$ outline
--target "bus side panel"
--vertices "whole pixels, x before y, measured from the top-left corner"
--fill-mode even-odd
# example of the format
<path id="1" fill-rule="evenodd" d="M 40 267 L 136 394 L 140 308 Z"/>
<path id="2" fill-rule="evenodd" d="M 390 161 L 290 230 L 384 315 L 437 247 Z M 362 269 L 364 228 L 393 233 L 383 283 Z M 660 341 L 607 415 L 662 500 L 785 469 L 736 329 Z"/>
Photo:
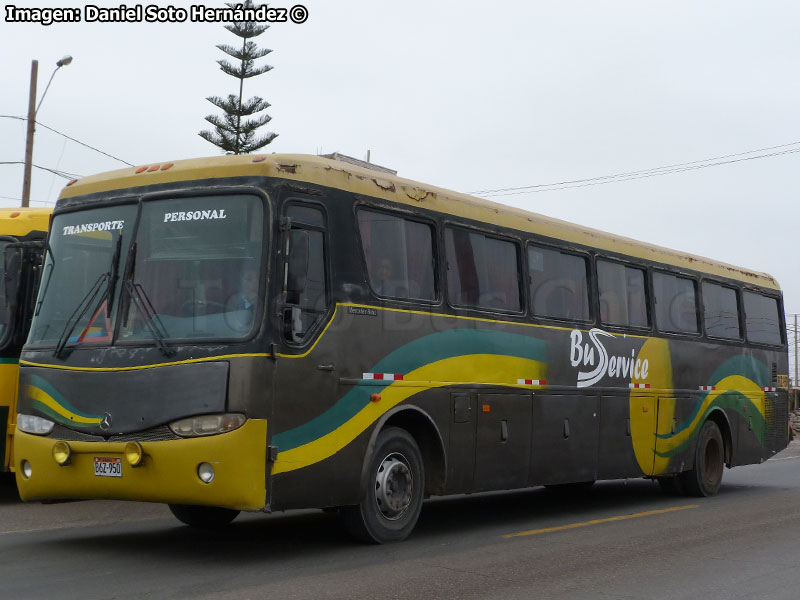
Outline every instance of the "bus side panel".
<path id="1" fill-rule="evenodd" d="M 582 394 L 534 394 L 533 415 L 533 444 L 532 479 L 534 484 L 556 484 L 587 481 L 594 481 L 597 477 L 599 423 L 598 410 L 598 399 L 596 394 L 589 392 Z"/>
<path id="2" fill-rule="evenodd" d="M 788 440 L 788 394 L 784 389 L 777 392 L 767 393 L 762 397 L 754 395 L 749 398 L 750 402 L 761 410 L 749 410 L 745 415 L 735 414 L 736 429 L 739 439 L 738 444 L 734 446 L 733 463 L 737 465 L 758 463 L 769 458 L 786 447 Z"/>
<path id="3" fill-rule="evenodd" d="M 0 468 L 4 471 L 13 470 L 13 438 L 15 426 L 18 375 L 19 369 L 18 362 L 14 359 L 0 359 L 0 397 L 0 426 L 5 429 L 0 437 Z"/>
<path id="4" fill-rule="evenodd" d="M 637 459 L 634 449 L 633 432 L 631 422 L 631 408 L 632 400 L 626 395 L 603 395 L 600 399 L 600 424 L 598 448 L 598 456 L 597 479 L 605 479 L 639 477 L 643 474 L 643 470 Z M 652 457 L 646 464 L 648 473 L 652 466 Z M 646 415 L 640 408 L 638 413 Z M 650 430 L 651 439 L 654 432 Z"/>
<path id="5" fill-rule="evenodd" d="M 292 465 L 280 464 L 273 468 L 270 487 L 271 492 L 269 502 L 271 510 L 281 510 L 299 508 L 331 507 L 358 504 L 361 479 L 361 467 L 371 437 L 372 429 L 365 431 L 349 444 L 328 458 L 312 464 L 296 468 Z"/>

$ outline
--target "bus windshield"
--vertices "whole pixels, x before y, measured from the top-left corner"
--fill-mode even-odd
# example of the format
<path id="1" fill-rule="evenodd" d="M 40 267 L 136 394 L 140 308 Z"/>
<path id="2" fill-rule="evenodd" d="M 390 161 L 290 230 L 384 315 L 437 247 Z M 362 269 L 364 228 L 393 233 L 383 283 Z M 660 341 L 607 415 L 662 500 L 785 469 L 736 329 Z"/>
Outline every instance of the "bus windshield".
<path id="1" fill-rule="evenodd" d="M 112 331 L 111 324 L 114 313 L 108 314 L 108 293 L 116 295 L 118 286 L 109 285 L 109 276 L 114 258 L 118 261 L 117 267 L 123 269 L 136 215 L 136 204 L 61 214 L 54 218 L 49 242 L 50 246 L 43 269 L 39 294 L 28 342 L 32 344 L 57 344 L 63 336 L 65 343 L 109 341 Z"/>
<path id="2" fill-rule="evenodd" d="M 153 341 L 160 343 L 165 339 L 233 339 L 247 336 L 254 326 L 261 266 L 263 227 L 263 206 L 259 197 L 248 195 L 216 195 L 149 200 L 137 205 L 127 205 L 63 214 L 55 217 L 51 237 L 51 249 L 44 267 L 40 296 L 29 344 L 70 344 Z M 118 338 L 114 338 L 115 323 L 120 319 Z"/>

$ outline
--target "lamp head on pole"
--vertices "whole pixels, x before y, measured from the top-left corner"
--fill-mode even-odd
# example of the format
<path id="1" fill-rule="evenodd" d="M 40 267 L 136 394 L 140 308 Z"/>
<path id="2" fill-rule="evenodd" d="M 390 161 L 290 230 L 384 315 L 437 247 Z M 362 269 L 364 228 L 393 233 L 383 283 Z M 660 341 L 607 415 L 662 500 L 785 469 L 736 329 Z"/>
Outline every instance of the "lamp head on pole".
<path id="1" fill-rule="evenodd" d="M 69 65 L 72 61 L 73 60 L 72 56 L 68 55 L 66 55 L 56 62 L 58 68 Z"/>

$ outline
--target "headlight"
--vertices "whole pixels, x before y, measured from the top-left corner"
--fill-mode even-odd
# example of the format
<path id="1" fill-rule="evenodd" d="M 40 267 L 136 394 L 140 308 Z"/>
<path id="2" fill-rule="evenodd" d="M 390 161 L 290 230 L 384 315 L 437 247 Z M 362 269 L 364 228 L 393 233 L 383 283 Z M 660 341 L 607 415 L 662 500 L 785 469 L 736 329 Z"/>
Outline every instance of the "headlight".
<path id="1" fill-rule="evenodd" d="M 53 429 L 55 424 L 51 421 L 37 416 L 18 414 L 17 417 L 17 426 L 22 432 L 38 435 L 48 435 Z"/>
<path id="2" fill-rule="evenodd" d="M 173 433 L 182 437 L 191 437 L 211 435 L 228 432 L 238 428 L 242 426 L 246 419 L 244 415 L 238 414 L 213 414 L 211 415 L 203 415 L 179 420 L 169 424 L 169 426 Z"/>

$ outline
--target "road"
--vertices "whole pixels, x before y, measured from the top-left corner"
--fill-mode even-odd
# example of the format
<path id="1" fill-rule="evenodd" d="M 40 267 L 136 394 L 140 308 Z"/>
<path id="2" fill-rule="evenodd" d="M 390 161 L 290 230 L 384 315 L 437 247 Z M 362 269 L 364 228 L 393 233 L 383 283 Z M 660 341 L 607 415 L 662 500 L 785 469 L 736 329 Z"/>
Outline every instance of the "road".
<path id="1" fill-rule="evenodd" d="M 664 496 L 654 482 L 643 480 L 604 482 L 577 496 L 562 496 L 541 488 L 517 492 L 432 500 L 426 503 L 417 530 L 407 542 L 384 546 L 359 545 L 344 538 L 335 515 L 312 510 L 271 515 L 246 514 L 223 531 L 199 532 L 180 526 L 164 506 L 105 501 L 21 504 L 10 481 L 0 488 L 0 599 L 170 599 L 215 600 L 333 598 L 405 599 L 424 598 L 716 599 L 743 598 L 796 599 L 800 594 L 800 443 L 796 442 L 766 464 L 728 469 L 719 496 L 704 499 Z"/>

